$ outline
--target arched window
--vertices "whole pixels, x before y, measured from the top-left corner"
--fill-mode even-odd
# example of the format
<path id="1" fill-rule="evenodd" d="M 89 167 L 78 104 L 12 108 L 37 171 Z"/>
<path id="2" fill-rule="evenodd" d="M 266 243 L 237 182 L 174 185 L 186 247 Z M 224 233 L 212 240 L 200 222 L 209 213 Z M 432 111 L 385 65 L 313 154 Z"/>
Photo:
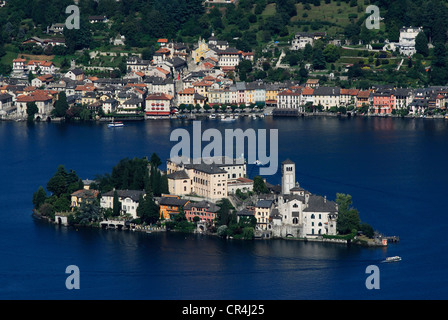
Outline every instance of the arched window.
<path id="1" fill-rule="evenodd" d="M 311 219 L 315 219 L 315 215 L 313 213 L 311 216 Z"/>

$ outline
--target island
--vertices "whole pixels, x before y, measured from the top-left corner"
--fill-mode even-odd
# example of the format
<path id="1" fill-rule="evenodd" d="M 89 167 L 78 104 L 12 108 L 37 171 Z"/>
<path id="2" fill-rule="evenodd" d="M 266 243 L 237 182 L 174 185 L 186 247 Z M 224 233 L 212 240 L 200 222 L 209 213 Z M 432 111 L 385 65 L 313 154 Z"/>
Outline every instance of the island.
<path id="1" fill-rule="evenodd" d="M 388 238 L 374 231 L 373 227 L 361 220 L 357 209 L 353 207 L 352 196 L 338 192 L 334 201 L 302 188 L 295 178 L 295 163 L 288 159 L 281 163 L 282 177 L 281 185 L 273 185 L 260 176 L 249 179 L 246 172 L 247 162 L 243 159 L 234 159 L 222 162 L 205 159 L 200 162 L 180 162 L 176 159 L 167 159 L 167 171 L 160 170 L 162 162 L 157 154 L 153 153 L 150 158 L 125 158 L 113 167 L 112 172 L 98 175 L 92 180 L 79 178 L 74 170 L 68 170 L 61 164 L 49 180 L 45 188 L 40 186 L 33 196 L 33 216 L 65 227 L 92 227 L 127 231 L 158 232 L 174 231 L 178 232 L 199 233 L 232 239 L 284 239 L 386 247 L 389 241 L 397 241 L 397 238 Z"/>

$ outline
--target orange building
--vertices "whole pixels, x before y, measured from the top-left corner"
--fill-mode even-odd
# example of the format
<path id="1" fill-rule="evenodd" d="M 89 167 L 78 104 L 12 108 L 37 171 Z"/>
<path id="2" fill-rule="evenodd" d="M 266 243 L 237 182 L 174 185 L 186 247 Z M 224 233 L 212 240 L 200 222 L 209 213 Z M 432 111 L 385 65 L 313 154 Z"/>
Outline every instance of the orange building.
<path id="1" fill-rule="evenodd" d="M 180 208 L 183 207 L 191 201 L 188 200 L 180 199 L 180 197 L 173 195 L 162 195 L 159 202 L 160 210 L 160 217 L 168 220 L 173 218 L 180 212 Z"/>

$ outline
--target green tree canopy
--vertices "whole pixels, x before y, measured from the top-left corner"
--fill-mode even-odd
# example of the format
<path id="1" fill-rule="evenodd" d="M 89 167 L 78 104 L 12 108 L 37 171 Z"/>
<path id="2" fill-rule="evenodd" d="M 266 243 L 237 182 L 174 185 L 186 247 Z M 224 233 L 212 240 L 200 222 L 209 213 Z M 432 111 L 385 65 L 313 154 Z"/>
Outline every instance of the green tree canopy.
<path id="1" fill-rule="evenodd" d="M 338 205 L 338 210 L 337 229 L 340 234 L 348 234 L 352 232 L 360 229 L 360 220 L 359 215 L 357 210 L 351 207 L 352 205 L 352 197 L 349 195 L 340 193 L 336 193 L 336 202 Z"/>
<path id="2" fill-rule="evenodd" d="M 258 194 L 268 193 L 268 189 L 262 177 L 260 176 L 255 176 L 253 180 L 253 191 Z"/>
<path id="3" fill-rule="evenodd" d="M 40 206 L 46 201 L 47 197 L 47 196 L 46 192 L 42 186 L 38 188 L 38 189 L 33 195 L 33 204 L 35 208 L 35 209 L 39 209 Z"/>
<path id="4" fill-rule="evenodd" d="M 52 114 L 56 117 L 65 117 L 69 108 L 69 106 L 67 102 L 66 93 L 63 91 L 59 93 L 58 99 L 54 104 L 54 108 L 52 112 Z"/>
<path id="5" fill-rule="evenodd" d="M 28 121 L 30 121 L 34 120 L 34 115 L 38 113 L 38 108 L 35 102 L 27 102 L 26 106 L 26 111 L 28 118 L 27 116 Z"/>
<path id="6" fill-rule="evenodd" d="M 416 36 L 415 41 L 415 45 L 416 53 L 422 54 L 422 55 L 426 57 L 429 53 L 428 45 L 428 41 L 426 36 L 424 32 L 421 32 Z"/>
<path id="7" fill-rule="evenodd" d="M 156 223 L 159 219 L 160 217 L 160 213 L 159 208 L 155 202 L 151 194 L 147 193 L 145 197 L 141 196 L 139 200 L 139 205 L 137 209 L 137 214 L 141 221 L 147 224 L 152 224 Z"/>

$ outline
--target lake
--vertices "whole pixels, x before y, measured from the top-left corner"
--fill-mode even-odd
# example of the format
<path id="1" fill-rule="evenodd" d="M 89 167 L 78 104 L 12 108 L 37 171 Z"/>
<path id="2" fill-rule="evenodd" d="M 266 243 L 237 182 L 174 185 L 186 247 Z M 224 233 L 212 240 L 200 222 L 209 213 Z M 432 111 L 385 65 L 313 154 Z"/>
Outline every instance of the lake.
<path id="1" fill-rule="evenodd" d="M 165 233 L 146 233 L 89 229 L 75 229 L 50 225 L 32 217 L 32 195 L 40 185 L 44 187 L 60 163 L 75 171 L 83 179 L 109 172 L 120 159 L 149 156 L 154 152 L 165 162 L 175 142 L 170 142 L 170 133 L 176 128 L 192 129 L 192 122 L 177 120 L 150 121 L 126 123 L 124 128 L 108 128 L 106 123 L 50 123 L 0 122 L 0 171 L 2 179 L 0 194 L 0 299 L 113 299 L 186 300 L 207 299 L 292 300 L 305 299 L 448 299 L 446 273 L 448 242 L 444 234 L 447 229 L 445 197 L 448 175 L 445 165 L 448 160 L 448 121 L 427 119 L 317 117 L 313 118 L 268 118 L 262 119 L 240 119 L 232 123 L 223 123 L 216 120 L 202 120 L 202 129 L 217 128 L 222 132 L 229 128 L 279 129 L 279 163 L 288 158 L 296 163 L 296 179 L 303 188 L 334 201 L 337 192 L 350 194 L 362 220 L 384 234 L 400 236 L 400 242 L 383 249 L 285 240 L 236 241 L 193 234 Z M 64 284 L 68 276 L 65 272 L 68 265 L 77 265 L 80 271 L 80 290 L 68 290 Z M 380 271 L 380 289 L 366 289 L 366 267 L 377 265 Z M 401 263 L 381 264 L 386 257 L 396 255 L 403 257 Z M 279 184 L 281 177 L 279 169 L 276 174 L 265 178 L 272 184 Z M 252 177 L 258 173 L 258 166 L 248 165 L 248 174 Z"/>

